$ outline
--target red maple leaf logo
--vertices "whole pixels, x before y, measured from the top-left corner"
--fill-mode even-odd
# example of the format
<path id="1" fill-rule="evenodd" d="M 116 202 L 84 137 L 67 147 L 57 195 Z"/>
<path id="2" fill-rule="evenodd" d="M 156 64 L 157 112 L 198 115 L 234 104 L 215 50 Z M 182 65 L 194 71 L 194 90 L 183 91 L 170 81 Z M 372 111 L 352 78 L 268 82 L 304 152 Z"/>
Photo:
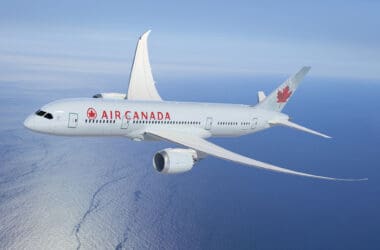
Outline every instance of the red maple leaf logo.
<path id="1" fill-rule="evenodd" d="M 95 109 L 93 108 L 88 108 L 87 113 L 87 117 L 90 119 L 96 119 L 97 115 L 97 113 Z"/>
<path id="2" fill-rule="evenodd" d="M 277 95 L 277 103 L 285 103 L 291 95 L 292 94 L 292 90 L 291 92 L 289 86 L 287 86 L 282 89 L 283 90 L 278 90 Z"/>

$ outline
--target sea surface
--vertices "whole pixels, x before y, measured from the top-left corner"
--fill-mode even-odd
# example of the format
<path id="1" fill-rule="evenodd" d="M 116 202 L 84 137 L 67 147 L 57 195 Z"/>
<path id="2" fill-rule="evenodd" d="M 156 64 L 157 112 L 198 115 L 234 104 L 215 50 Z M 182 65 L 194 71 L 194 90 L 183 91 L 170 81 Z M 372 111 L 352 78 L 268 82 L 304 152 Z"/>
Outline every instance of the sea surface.
<path id="1" fill-rule="evenodd" d="M 83 137 L 62 137 L 33 133 L 22 126 L 27 115 L 39 109 L 43 104 L 61 98 L 91 96 L 101 91 L 125 91 L 125 80 L 78 87 L 25 82 L 0 82 L 0 249 L 345 249 L 379 249 L 380 243 L 380 132 L 380 82 L 374 80 L 307 77 L 284 110 L 296 122 L 334 137 L 329 140 L 287 128 L 279 127 L 239 138 L 218 138 L 209 140 L 222 146 L 247 156 L 284 167 L 313 174 L 344 178 L 370 178 L 365 182 L 338 182 L 318 180 L 269 172 L 209 157 L 198 163 L 190 172 L 176 175 L 161 175 L 152 168 L 152 157 L 156 151 L 175 145 L 165 142 L 133 142 L 125 138 Z M 200 101 L 256 104 L 258 89 L 268 93 L 284 80 L 284 76 L 235 77 L 209 77 L 203 78 L 160 78 L 157 85 L 162 97 L 169 100 Z"/>

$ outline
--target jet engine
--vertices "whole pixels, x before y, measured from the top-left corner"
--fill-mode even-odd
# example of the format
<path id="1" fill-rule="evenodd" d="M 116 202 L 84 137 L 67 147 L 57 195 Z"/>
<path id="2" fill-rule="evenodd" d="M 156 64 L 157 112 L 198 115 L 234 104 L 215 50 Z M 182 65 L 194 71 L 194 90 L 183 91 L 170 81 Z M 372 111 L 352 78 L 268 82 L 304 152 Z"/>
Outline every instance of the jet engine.
<path id="1" fill-rule="evenodd" d="M 153 158 L 153 165 L 156 170 L 161 173 L 173 174 L 185 172 L 191 170 L 193 166 L 198 159 L 198 155 L 196 151 L 192 149 L 168 148 L 163 150 L 156 153 Z"/>
<path id="2" fill-rule="evenodd" d="M 99 93 L 101 94 L 97 94 L 93 96 L 93 98 L 97 98 L 110 99 L 126 99 L 126 96 L 128 96 L 124 93 Z"/>

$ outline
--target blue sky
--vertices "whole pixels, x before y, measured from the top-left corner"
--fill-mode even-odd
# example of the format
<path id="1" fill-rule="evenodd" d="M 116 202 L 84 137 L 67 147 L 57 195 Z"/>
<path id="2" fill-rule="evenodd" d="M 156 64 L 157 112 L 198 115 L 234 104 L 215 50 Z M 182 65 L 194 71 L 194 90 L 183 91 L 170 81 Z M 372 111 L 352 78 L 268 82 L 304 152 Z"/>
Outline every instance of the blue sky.
<path id="1" fill-rule="evenodd" d="M 0 12 L 0 80 L 17 81 L 36 80 L 40 81 L 79 80 L 78 76 L 97 74 L 128 76 L 136 40 L 141 33 L 148 29 L 153 29 L 150 39 L 150 50 L 152 65 L 156 78 L 179 75 L 216 75 L 291 74 L 304 65 L 311 65 L 313 76 L 321 76 L 349 78 L 380 78 L 380 19 L 378 15 L 380 5 L 379 1 L 236 1 L 225 3 L 218 1 L 130 1 L 2 1 Z M 70 78 L 70 74 L 77 74 Z"/>

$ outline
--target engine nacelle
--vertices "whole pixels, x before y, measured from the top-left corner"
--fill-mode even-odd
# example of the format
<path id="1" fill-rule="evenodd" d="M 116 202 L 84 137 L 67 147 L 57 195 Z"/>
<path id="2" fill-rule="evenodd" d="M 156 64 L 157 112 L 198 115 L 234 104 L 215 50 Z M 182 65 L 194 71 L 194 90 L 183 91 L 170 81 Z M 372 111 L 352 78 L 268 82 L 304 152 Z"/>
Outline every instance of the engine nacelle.
<path id="1" fill-rule="evenodd" d="M 110 99 L 126 99 L 127 95 L 124 93 L 99 93 L 101 94 L 97 94 L 93 96 L 93 98 L 97 98 Z"/>
<path id="2" fill-rule="evenodd" d="M 192 149 L 168 148 L 163 150 L 156 153 L 153 158 L 153 165 L 156 170 L 161 173 L 173 174 L 185 172 L 191 170 L 193 166 L 198 159 L 198 156 L 196 151 Z"/>

